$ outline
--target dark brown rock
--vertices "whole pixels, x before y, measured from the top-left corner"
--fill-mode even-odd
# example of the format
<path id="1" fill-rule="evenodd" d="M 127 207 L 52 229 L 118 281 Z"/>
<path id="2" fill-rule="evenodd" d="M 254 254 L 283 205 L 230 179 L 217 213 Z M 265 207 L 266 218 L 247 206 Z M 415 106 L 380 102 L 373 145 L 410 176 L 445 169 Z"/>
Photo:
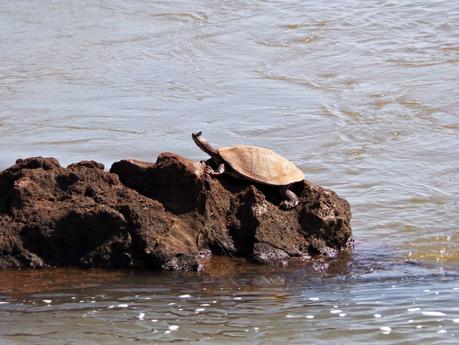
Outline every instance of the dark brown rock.
<path id="1" fill-rule="evenodd" d="M 168 270 L 203 270 L 209 254 L 243 257 L 261 263 L 287 264 L 290 258 L 322 258 L 331 256 L 348 247 L 351 234 L 350 223 L 351 214 L 349 204 L 334 193 L 306 181 L 296 184 L 293 188 L 302 202 L 291 211 L 282 211 L 278 206 L 281 196 L 276 188 L 256 185 L 226 176 L 212 178 L 203 172 L 203 165 L 171 153 L 162 153 L 155 164 L 126 159 L 115 163 L 107 173 L 102 164 L 91 161 L 76 163 L 64 168 L 53 158 L 30 158 L 17 161 L 15 165 L 0 173 L 0 267 L 5 268 L 60 266 L 100 267 L 114 268 L 141 267 Z"/>

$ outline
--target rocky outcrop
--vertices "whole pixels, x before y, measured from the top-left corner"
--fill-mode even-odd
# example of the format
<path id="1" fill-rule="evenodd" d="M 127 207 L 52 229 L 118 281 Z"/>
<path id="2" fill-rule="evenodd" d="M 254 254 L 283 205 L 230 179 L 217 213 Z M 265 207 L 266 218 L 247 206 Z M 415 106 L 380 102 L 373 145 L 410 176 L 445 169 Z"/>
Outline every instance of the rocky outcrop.
<path id="1" fill-rule="evenodd" d="M 275 187 L 256 185 L 227 176 L 212 178 L 204 173 L 204 165 L 170 153 L 162 153 L 155 163 L 127 160 L 116 162 L 107 173 L 102 164 L 91 161 L 83 161 L 64 168 L 53 158 L 32 158 L 18 160 L 16 164 L 0 173 L 0 268 L 67 266 L 116 268 L 141 267 L 164 270 L 201 270 L 211 255 L 237 256 L 261 263 L 285 264 L 291 260 L 308 261 L 317 258 L 332 257 L 348 247 L 351 234 L 350 221 L 351 216 L 349 204 L 333 192 L 306 181 L 294 185 L 293 189 L 302 200 L 294 210 L 282 211 L 278 206 L 281 197 Z"/>

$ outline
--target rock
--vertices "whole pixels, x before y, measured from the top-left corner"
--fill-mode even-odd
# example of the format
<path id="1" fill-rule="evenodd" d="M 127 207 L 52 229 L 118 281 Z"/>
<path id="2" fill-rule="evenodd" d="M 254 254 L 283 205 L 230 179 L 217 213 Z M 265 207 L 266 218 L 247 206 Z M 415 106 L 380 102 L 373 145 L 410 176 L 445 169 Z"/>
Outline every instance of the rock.
<path id="1" fill-rule="evenodd" d="M 162 270 L 203 270 L 210 255 L 241 257 L 260 263 L 286 265 L 291 258 L 324 259 L 348 248 L 351 236 L 349 204 L 333 192 L 305 181 L 292 186 L 302 202 L 289 212 L 279 209 L 280 195 L 276 188 L 254 184 L 227 176 L 212 178 L 204 173 L 204 165 L 171 153 L 162 153 L 155 163 L 127 160 L 114 163 L 108 173 L 102 164 L 92 161 L 85 161 L 62 167 L 56 159 L 38 157 L 18 160 L 16 164 L 0 173 L 0 268 L 14 268 L 60 266 L 119 268 L 138 267 Z"/>

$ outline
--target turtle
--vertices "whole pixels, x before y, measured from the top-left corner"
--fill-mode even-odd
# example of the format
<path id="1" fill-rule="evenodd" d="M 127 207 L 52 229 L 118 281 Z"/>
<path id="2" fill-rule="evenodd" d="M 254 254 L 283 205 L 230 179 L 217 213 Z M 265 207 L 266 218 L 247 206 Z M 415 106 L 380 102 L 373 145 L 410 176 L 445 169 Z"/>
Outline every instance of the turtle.
<path id="1" fill-rule="evenodd" d="M 199 148 L 208 154 L 217 168 L 216 171 L 206 162 L 205 172 L 211 176 L 216 176 L 227 173 L 237 178 L 247 180 L 261 184 L 279 187 L 281 195 L 284 200 L 279 205 L 281 209 L 288 210 L 293 208 L 298 205 L 299 199 L 295 193 L 288 188 L 292 184 L 304 180 L 304 173 L 290 161 L 270 149 L 262 147 L 241 145 L 226 147 L 215 149 L 209 143 L 202 135 L 202 131 L 196 133 L 192 133 L 192 138 Z"/>

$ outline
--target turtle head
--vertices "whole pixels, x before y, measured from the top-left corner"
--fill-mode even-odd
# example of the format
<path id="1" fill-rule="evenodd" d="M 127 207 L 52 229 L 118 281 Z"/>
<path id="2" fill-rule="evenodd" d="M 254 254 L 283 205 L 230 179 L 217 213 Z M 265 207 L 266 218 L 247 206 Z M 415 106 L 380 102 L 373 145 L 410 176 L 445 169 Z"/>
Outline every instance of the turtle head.
<path id="1" fill-rule="evenodd" d="M 219 157 L 219 155 L 216 149 L 212 147 L 209 143 L 202 135 L 202 131 L 200 131 L 196 133 L 192 133 L 192 138 L 193 140 L 199 148 L 208 154 L 213 158 L 215 158 Z"/>

